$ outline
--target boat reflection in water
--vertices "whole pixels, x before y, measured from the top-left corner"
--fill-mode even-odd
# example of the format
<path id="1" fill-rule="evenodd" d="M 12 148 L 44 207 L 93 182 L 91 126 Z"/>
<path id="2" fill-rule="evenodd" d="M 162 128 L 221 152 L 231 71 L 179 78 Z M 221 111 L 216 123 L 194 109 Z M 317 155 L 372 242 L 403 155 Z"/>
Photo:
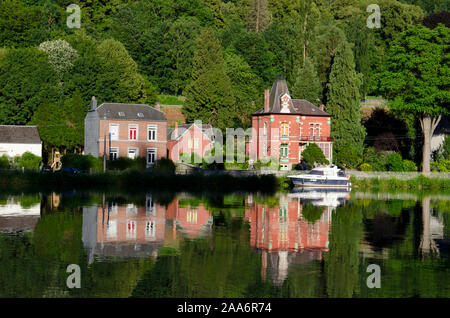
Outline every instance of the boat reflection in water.
<path id="1" fill-rule="evenodd" d="M 251 232 L 250 236 L 251 246 L 257 249 L 261 256 L 262 267 L 261 272 L 262 277 L 265 281 L 267 273 L 269 273 L 271 282 L 279 287 L 287 277 L 289 266 L 307 263 L 311 261 L 322 259 L 322 253 L 328 250 L 328 240 L 333 210 L 349 198 L 349 192 L 344 189 L 304 190 L 300 189 L 280 197 L 278 205 L 271 206 L 255 203 L 251 203 L 251 209 L 246 212 L 246 219 L 250 222 Z"/>

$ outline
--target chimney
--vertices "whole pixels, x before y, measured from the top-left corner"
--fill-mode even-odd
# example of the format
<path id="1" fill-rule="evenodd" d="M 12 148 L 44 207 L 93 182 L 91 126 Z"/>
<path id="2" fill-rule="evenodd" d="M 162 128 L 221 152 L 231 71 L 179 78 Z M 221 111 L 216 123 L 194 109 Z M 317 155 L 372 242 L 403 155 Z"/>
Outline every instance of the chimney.
<path id="1" fill-rule="evenodd" d="M 320 107 L 319 107 L 321 111 L 324 111 L 324 105 L 322 104 L 321 103 Z"/>
<path id="2" fill-rule="evenodd" d="M 175 126 L 173 134 L 173 138 L 176 139 L 178 136 L 178 122 L 175 122 Z"/>
<path id="3" fill-rule="evenodd" d="M 270 92 L 267 88 L 265 91 L 264 100 L 264 112 L 267 113 L 269 112 L 269 106 L 270 96 Z"/>
<path id="4" fill-rule="evenodd" d="M 94 95 L 93 97 L 92 95 L 91 104 L 91 110 L 95 110 L 97 107 L 97 102 Z"/>
<path id="5" fill-rule="evenodd" d="M 161 110 L 160 107 L 160 103 L 157 101 L 156 100 L 154 108 L 160 111 Z"/>

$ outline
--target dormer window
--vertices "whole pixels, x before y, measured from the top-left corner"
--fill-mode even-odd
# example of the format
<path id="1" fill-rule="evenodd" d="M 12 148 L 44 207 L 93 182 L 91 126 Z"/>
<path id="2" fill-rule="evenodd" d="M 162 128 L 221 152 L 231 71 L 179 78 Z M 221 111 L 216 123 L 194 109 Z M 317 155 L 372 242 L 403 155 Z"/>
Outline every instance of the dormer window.
<path id="1" fill-rule="evenodd" d="M 125 117 L 125 113 L 123 112 L 118 112 L 118 115 L 121 117 Z"/>
<path id="2" fill-rule="evenodd" d="M 290 96 L 288 94 L 284 94 L 281 98 L 281 108 L 280 112 L 283 113 L 290 113 L 289 107 L 290 101 Z"/>
<path id="3" fill-rule="evenodd" d="M 137 116 L 141 118 L 145 117 L 144 116 L 144 114 L 142 113 L 137 113 Z"/>

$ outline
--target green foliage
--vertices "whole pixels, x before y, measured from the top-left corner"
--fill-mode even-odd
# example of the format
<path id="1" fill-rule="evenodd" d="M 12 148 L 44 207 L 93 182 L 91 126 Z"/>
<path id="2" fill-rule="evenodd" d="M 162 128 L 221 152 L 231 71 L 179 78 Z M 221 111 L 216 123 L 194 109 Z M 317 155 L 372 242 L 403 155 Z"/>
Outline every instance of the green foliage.
<path id="1" fill-rule="evenodd" d="M 174 173 L 176 168 L 175 163 L 171 160 L 167 158 L 162 158 L 158 160 L 154 163 L 153 170 L 160 172 L 169 173 Z"/>
<path id="2" fill-rule="evenodd" d="M 359 168 L 360 171 L 364 171 L 369 172 L 367 171 L 372 171 L 372 166 L 368 163 L 364 163 L 360 165 Z"/>
<path id="3" fill-rule="evenodd" d="M 91 155 L 71 154 L 65 154 L 61 159 L 63 167 L 69 167 L 76 168 L 81 171 L 101 172 L 103 168 L 102 158 L 97 158 Z"/>
<path id="4" fill-rule="evenodd" d="M 372 171 L 386 171 L 387 156 L 385 152 L 377 150 L 373 147 L 369 147 L 364 150 L 363 159 L 363 161 L 368 164 L 372 167 Z"/>
<path id="5" fill-rule="evenodd" d="M 42 158 L 33 154 L 29 152 L 25 152 L 19 158 L 19 156 L 14 158 L 14 163 L 15 167 L 20 168 L 24 168 L 28 170 L 38 170 L 39 167 L 42 161 Z"/>
<path id="6" fill-rule="evenodd" d="M 163 105 L 183 105 L 183 102 L 179 97 L 171 95 L 159 95 L 158 98 L 159 102 Z"/>
<path id="7" fill-rule="evenodd" d="M 313 166 L 316 164 L 329 164 L 329 162 L 325 157 L 323 152 L 320 148 L 316 143 L 310 143 L 302 153 L 302 157 L 303 159 L 308 165 Z"/>
<path id="8" fill-rule="evenodd" d="M 114 160 L 107 160 L 107 169 L 110 170 L 117 170 L 121 171 L 126 170 L 136 170 L 141 171 L 145 169 L 146 167 L 146 158 L 144 157 L 138 157 L 134 159 L 133 159 L 126 157 L 120 157 Z"/>
<path id="9" fill-rule="evenodd" d="M 438 151 L 437 155 L 435 156 L 439 159 L 443 159 L 450 160 L 450 137 L 448 134 L 445 138 L 443 143 Z"/>
<path id="10" fill-rule="evenodd" d="M 436 170 L 440 172 L 450 172 L 450 159 L 440 159 L 431 163 L 432 170 Z"/>
<path id="11" fill-rule="evenodd" d="M 320 100 L 322 96 L 322 88 L 314 65 L 311 60 L 307 58 L 304 63 L 304 64 L 297 72 L 294 85 L 291 89 L 291 94 L 293 98 L 301 99 L 305 99 L 309 101 L 317 106 L 319 103 L 318 99 Z"/>
<path id="12" fill-rule="evenodd" d="M 394 154 L 389 155 L 387 159 L 387 167 L 388 171 L 403 171 L 403 166 L 402 157 L 401 155 L 397 153 L 392 153 Z"/>
<path id="13" fill-rule="evenodd" d="M 8 157 L 6 155 L 2 155 L 0 158 L 0 169 L 8 169 L 10 166 L 10 161 Z"/>
<path id="14" fill-rule="evenodd" d="M 303 218 L 307 220 L 310 223 L 316 223 L 321 217 L 324 211 L 324 207 L 318 206 L 316 206 L 309 202 L 307 202 L 303 204 L 302 209 L 302 214 Z"/>
<path id="15" fill-rule="evenodd" d="M 204 29 L 198 38 L 197 49 L 195 53 L 192 75 L 193 82 L 187 86 L 185 91 L 186 101 L 182 110 L 188 122 L 192 122 L 195 120 L 202 120 L 203 123 L 208 123 L 220 129 L 232 127 L 234 114 L 234 104 L 235 100 L 231 91 L 231 82 L 225 70 L 221 47 L 219 42 L 211 29 Z"/>
<path id="16" fill-rule="evenodd" d="M 353 55 L 349 45 L 346 43 L 338 47 L 331 70 L 329 81 L 327 85 L 327 111 L 332 116 L 331 131 L 333 142 L 334 157 L 339 165 L 345 165 L 349 167 L 356 167 L 360 164 L 363 151 L 363 144 L 366 133 L 364 128 L 361 123 L 360 114 L 360 99 L 359 88 L 361 83 L 361 79 L 360 75 L 356 73 Z"/>
<path id="17" fill-rule="evenodd" d="M 404 159 L 402 163 L 403 169 L 403 171 L 410 172 L 412 172 L 417 171 L 417 167 L 415 163 L 413 161 Z"/>
<path id="18" fill-rule="evenodd" d="M 17 124 L 22 125 L 28 123 L 36 110 L 46 100 L 51 101 L 55 101 L 57 97 L 57 82 L 55 74 L 48 62 L 47 54 L 35 48 L 15 49 L 7 50 L 5 55 L 0 61 L 0 124 Z"/>

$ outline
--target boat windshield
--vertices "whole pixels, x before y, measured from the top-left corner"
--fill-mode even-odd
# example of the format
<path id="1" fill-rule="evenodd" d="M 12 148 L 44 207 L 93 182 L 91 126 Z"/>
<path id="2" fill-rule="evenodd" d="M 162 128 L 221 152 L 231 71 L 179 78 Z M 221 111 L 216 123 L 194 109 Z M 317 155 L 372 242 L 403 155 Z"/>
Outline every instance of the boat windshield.
<path id="1" fill-rule="evenodd" d="M 309 172 L 309 175 L 324 175 L 323 171 L 315 170 L 313 170 Z"/>
<path id="2" fill-rule="evenodd" d="M 339 172 L 338 170 L 338 176 L 341 177 L 345 177 L 346 176 L 344 171 L 340 170 Z"/>

